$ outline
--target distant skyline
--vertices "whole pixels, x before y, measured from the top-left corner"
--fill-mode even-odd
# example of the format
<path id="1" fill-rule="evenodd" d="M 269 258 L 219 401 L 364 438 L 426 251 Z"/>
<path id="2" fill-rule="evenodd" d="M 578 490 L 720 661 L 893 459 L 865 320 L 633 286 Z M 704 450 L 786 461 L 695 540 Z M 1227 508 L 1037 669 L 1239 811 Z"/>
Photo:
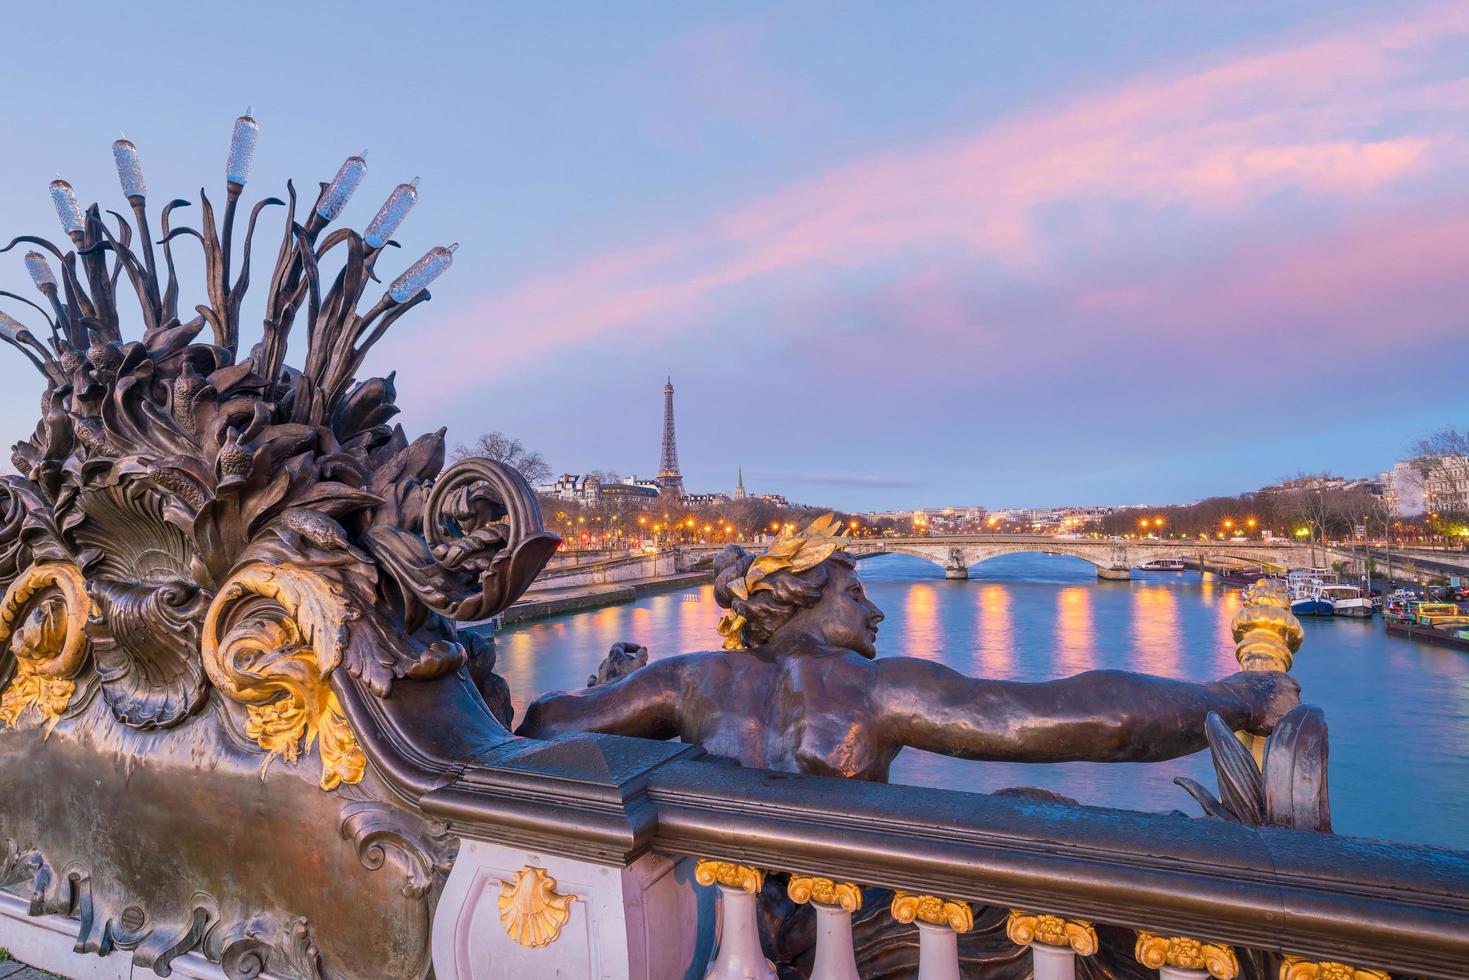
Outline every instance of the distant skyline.
<path id="1" fill-rule="evenodd" d="M 343 217 L 360 229 L 396 182 L 422 176 L 420 205 L 396 235 L 405 248 L 378 267 L 389 278 L 433 244 L 462 243 L 431 304 L 404 319 L 367 361 L 373 375 L 396 369 L 402 424 L 410 436 L 448 424 L 451 445 L 498 428 L 537 448 L 557 470 L 657 473 L 665 374 L 677 386 L 679 458 L 689 490 L 730 489 L 741 465 L 748 489 L 856 511 L 971 501 L 993 507 L 1181 501 L 1257 488 L 1299 471 L 1380 472 L 1425 433 L 1465 420 L 1462 391 L 1469 296 L 1469 7 L 1461 3 L 1246 3 L 1210 7 L 1087 2 L 1033 8 L 963 3 L 678 6 L 260 3 L 239 10 L 188 4 L 27 6 L 7 11 L 7 108 L 0 235 L 61 236 L 45 184 L 61 172 L 85 201 L 123 208 L 108 144 L 123 130 L 138 145 L 153 204 L 219 192 L 231 120 L 251 104 L 262 130 L 247 202 L 330 178 L 346 154 L 368 149 L 369 175 Z M 0 435 L 8 446 L 34 426 L 40 379 L 9 349 L 0 360 Z M 0 288 L 31 296 L 18 248 L 0 257 Z M 273 260 L 279 218 L 268 212 L 255 264 Z M 197 261 L 184 265 L 184 309 L 203 299 Z"/>

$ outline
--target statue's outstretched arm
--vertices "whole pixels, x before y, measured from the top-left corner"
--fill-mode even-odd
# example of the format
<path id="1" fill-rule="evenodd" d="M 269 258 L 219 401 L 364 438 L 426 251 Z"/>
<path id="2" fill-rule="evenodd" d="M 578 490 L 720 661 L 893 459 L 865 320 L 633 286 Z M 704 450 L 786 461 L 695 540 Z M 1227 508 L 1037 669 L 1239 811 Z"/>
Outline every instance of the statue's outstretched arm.
<path id="1" fill-rule="evenodd" d="M 529 706 L 515 734 L 536 738 L 550 738 L 567 732 L 586 731 L 666 740 L 678 734 L 678 701 L 685 657 L 670 657 L 639 668 L 615 683 L 597 686 L 572 694 L 557 692 L 544 695 Z"/>
<path id="2" fill-rule="evenodd" d="M 999 761 L 1044 762 L 1079 761 L 1160 761 L 1189 754 L 1205 747 L 1204 721 L 1210 711 L 1217 712 L 1231 729 L 1264 733 L 1298 701 L 1299 685 L 1285 673 L 1243 673 L 1212 683 L 1196 683 L 1120 671 L 1094 671 L 1048 682 L 1026 683 L 971 678 L 936 663 L 908 657 L 875 661 L 880 678 L 873 695 L 886 738 L 903 745 L 965 758 Z"/>

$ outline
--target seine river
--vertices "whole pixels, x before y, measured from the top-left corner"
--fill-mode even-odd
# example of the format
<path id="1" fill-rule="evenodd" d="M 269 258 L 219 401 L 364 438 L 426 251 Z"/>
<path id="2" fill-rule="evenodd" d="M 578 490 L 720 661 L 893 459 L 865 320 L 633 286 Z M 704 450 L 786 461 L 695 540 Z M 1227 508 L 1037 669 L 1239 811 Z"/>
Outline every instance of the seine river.
<path id="1" fill-rule="evenodd" d="M 969 581 L 945 581 L 937 566 L 902 555 L 864 560 L 858 567 L 871 597 L 886 615 L 878 640 L 880 656 L 914 656 L 942 662 L 970 675 L 1033 681 L 1099 668 L 1118 668 L 1194 680 L 1212 680 L 1237 670 L 1227 624 L 1240 603 L 1239 592 L 1196 573 L 1136 573 L 1132 582 L 1100 582 L 1091 566 L 1075 559 L 1041 555 L 1011 555 L 978 566 Z M 1378 620 L 1306 620 L 1306 639 L 1292 671 L 1303 685 L 1303 700 L 1324 707 L 1330 730 L 1329 778 L 1336 832 L 1469 849 L 1469 656 L 1388 636 Z M 582 688 L 614 641 L 631 640 L 649 647 L 651 657 L 718 648 L 716 604 L 710 586 L 646 597 L 634 603 L 519 624 L 498 634 L 499 670 L 511 686 L 518 720 L 529 700 L 546 691 Z M 985 792 L 1009 786 L 1041 786 L 1093 804 L 1137 809 L 1199 811 L 1172 777 L 1187 774 L 1213 789 L 1215 781 L 1207 752 L 1166 763 L 1019 765 L 958 760 L 909 749 L 893 765 L 892 782 Z"/>

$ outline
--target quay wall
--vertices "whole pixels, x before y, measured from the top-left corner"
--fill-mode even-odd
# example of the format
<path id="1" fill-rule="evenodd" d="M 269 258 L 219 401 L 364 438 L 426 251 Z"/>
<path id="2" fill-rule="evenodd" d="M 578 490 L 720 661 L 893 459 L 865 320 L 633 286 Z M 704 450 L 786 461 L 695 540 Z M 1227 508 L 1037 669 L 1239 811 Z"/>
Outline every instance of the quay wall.
<path id="1" fill-rule="evenodd" d="M 676 553 L 670 550 L 651 554 L 614 557 L 556 567 L 547 567 L 535 580 L 533 589 L 567 589 L 582 586 L 603 585 L 666 576 L 679 571 Z"/>

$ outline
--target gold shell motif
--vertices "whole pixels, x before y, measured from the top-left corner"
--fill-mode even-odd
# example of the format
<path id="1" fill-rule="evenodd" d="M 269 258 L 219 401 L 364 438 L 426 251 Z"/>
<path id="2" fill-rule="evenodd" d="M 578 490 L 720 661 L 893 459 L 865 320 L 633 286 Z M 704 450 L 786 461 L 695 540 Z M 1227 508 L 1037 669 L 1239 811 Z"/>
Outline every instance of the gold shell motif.
<path id="1" fill-rule="evenodd" d="M 529 948 L 540 948 L 554 943 L 571 915 L 569 905 L 577 898 L 573 895 L 562 895 L 556 891 L 556 880 L 548 875 L 544 869 L 527 866 L 516 873 L 513 881 L 500 880 L 501 893 L 498 900 L 500 920 L 508 936 L 519 945 Z"/>

